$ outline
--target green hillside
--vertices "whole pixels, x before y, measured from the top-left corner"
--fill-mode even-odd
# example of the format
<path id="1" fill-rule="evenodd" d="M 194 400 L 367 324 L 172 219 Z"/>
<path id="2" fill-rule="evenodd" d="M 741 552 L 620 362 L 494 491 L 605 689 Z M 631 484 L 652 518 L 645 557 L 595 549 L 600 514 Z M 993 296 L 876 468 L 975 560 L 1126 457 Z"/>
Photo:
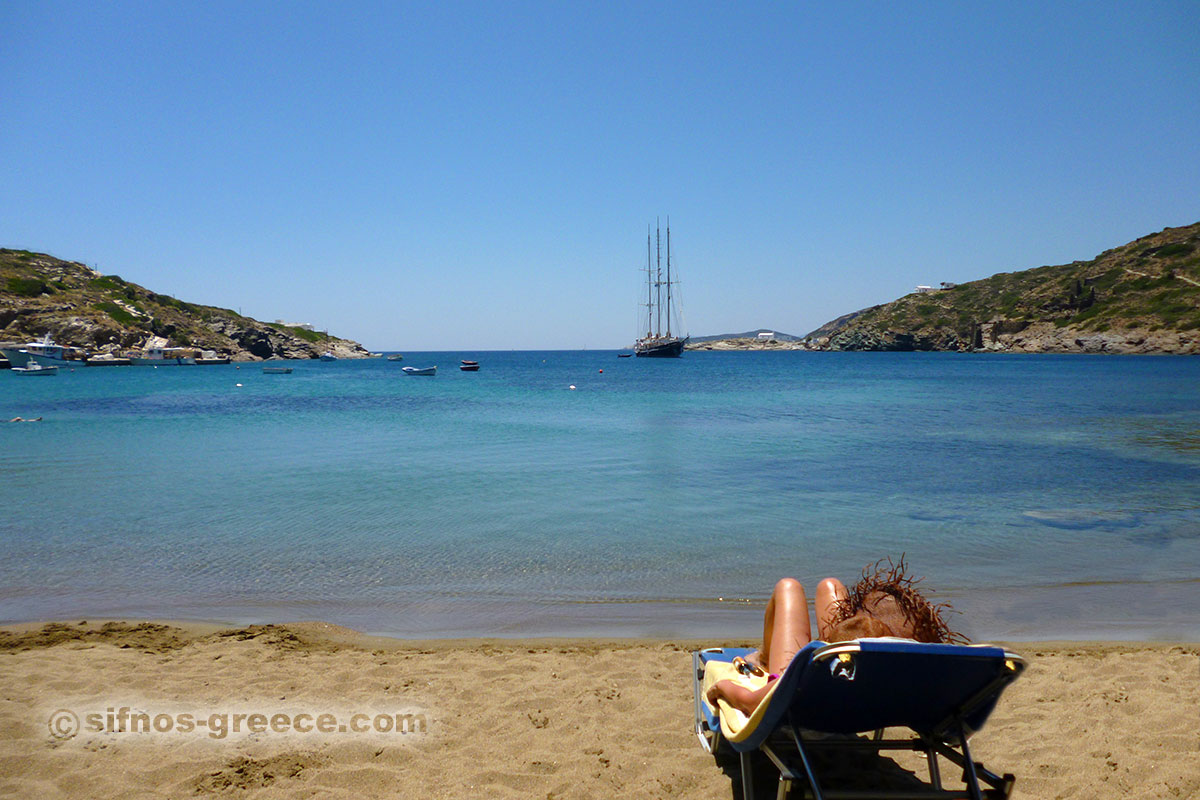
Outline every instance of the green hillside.
<path id="1" fill-rule="evenodd" d="M 915 293 L 828 324 L 809 335 L 818 349 L 915 350 L 989 350 L 1023 352 L 1200 352 L 1200 222 L 1186 227 L 1169 228 L 1107 251 L 1091 260 L 1005 273 L 924 294 Z"/>
<path id="2" fill-rule="evenodd" d="M 24 342 L 48 333 L 60 344 L 81 348 L 91 353 L 116 353 L 142 347 L 155 336 L 166 340 L 170 346 L 192 347 L 237 359 L 288 358 L 317 358 L 325 349 L 347 357 L 368 355 L 365 349 L 354 342 L 303 329 L 263 323 L 227 309 L 195 304 L 157 293 L 113 275 L 103 275 L 81 263 L 64 261 L 45 254 L 0 248 L 0 342 Z"/>

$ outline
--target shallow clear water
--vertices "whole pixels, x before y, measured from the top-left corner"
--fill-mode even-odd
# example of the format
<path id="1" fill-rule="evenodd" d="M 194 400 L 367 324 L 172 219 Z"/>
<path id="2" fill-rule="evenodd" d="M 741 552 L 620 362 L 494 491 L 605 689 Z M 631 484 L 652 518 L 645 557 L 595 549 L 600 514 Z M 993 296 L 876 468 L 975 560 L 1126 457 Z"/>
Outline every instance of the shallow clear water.
<path id="1" fill-rule="evenodd" d="M 1198 638 L 1200 630 L 1200 358 L 697 352 L 678 360 L 617 359 L 613 351 L 406 354 L 404 365 L 440 364 L 436 378 L 405 377 L 388 361 L 294 362 L 292 375 L 264 375 L 257 366 L 80 369 L 36 380 L 0 371 L 0 418 L 43 416 L 40 424 L 0 424 L 0 620 L 132 616 L 253 621 L 322 619 L 377 633 L 408 635 L 754 635 L 773 581 L 793 574 L 810 586 L 827 574 L 851 580 L 867 561 L 906 553 L 913 569 L 964 613 L 958 626 L 975 636 L 1001 638 Z M 477 358 L 481 372 L 460 373 L 459 358 Z"/>

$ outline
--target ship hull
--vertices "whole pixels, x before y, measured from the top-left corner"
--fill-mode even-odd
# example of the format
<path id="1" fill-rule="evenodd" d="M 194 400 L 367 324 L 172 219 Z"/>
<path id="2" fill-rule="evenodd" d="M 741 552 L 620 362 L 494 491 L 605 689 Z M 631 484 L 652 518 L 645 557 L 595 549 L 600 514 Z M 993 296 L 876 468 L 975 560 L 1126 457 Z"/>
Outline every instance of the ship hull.
<path id="1" fill-rule="evenodd" d="M 156 358 L 134 357 L 129 360 L 133 366 L 159 366 L 182 365 L 196 365 L 196 359 L 189 357 L 170 357 Z"/>
<path id="2" fill-rule="evenodd" d="M 0 357 L 6 358 L 10 363 L 11 367 L 23 368 L 28 366 L 28 362 L 31 357 L 38 363 L 47 367 L 54 366 L 68 367 L 81 365 L 81 362 L 72 362 L 65 359 L 38 354 L 32 354 L 23 349 L 1 349 Z"/>
<path id="3" fill-rule="evenodd" d="M 635 346 L 635 355 L 639 357 L 662 358 L 680 358 L 682 353 L 686 340 L 673 338 L 664 340 L 648 341 L 639 341 Z"/>

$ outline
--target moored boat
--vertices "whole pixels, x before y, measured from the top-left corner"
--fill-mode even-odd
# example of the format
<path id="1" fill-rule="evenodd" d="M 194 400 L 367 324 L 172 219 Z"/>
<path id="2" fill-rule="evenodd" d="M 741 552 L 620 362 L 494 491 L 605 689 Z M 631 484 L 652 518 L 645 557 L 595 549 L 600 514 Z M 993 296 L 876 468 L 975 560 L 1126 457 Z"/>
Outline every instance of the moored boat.
<path id="1" fill-rule="evenodd" d="M 326 351 L 320 355 L 320 360 L 324 362 L 330 362 L 337 361 L 339 358 L 330 351 Z"/>
<path id="2" fill-rule="evenodd" d="M 399 354 L 392 354 L 387 356 L 388 361 L 398 362 L 403 360 L 403 355 Z"/>
<path id="3" fill-rule="evenodd" d="M 666 244 L 666 275 L 664 281 L 661 231 L 656 228 L 655 241 L 655 255 L 652 260 L 651 237 L 648 229 L 647 244 L 647 300 L 645 304 L 647 311 L 646 334 L 635 342 L 633 355 L 640 357 L 679 358 L 689 337 L 681 338 L 672 334 L 672 312 L 678 315 L 678 307 L 673 308 L 672 286 L 678 282 L 671 277 L 670 232 L 668 220 Z"/>
<path id="4" fill-rule="evenodd" d="M 292 367 L 263 367 L 261 371 L 265 374 L 290 374 L 294 371 Z"/>
<path id="5" fill-rule="evenodd" d="M 412 376 L 436 376 L 437 366 L 421 368 L 409 367 L 402 367 L 402 371 L 407 375 Z"/>
<path id="6" fill-rule="evenodd" d="M 56 375 L 58 370 L 58 366 L 43 366 L 33 359 L 29 359 L 24 367 L 14 367 L 10 370 L 18 375 L 33 376 L 49 376 Z"/>
<path id="7" fill-rule="evenodd" d="M 219 356 L 215 351 L 204 351 L 201 355 L 196 358 L 196 365 L 218 365 L 229 364 L 232 359 L 228 356 Z"/>
<path id="8" fill-rule="evenodd" d="M 0 351 L 9 362 L 12 368 L 25 367 L 31 358 L 37 358 L 41 363 L 41 367 L 58 366 L 70 366 L 67 356 L 68 348 L 54 343 L 48 332 L 41 340 L 26 343 L 22 348 L 2 348 Z"/>
<path id="9" fill-rule="evenodd" d="M 144 350 L 142 356 L 136 356 L 129 358 L 132 365 L 139 366 L 197 365 L 194 351 L 189 348 L 173 347 L 151 347 Z"/>
<path id="10" fill-rule="evenodd" d="M 477 361 L 471 360 L 461 360 L 460 370 L 465 371 L 478 371 L 480 367 Z"/>

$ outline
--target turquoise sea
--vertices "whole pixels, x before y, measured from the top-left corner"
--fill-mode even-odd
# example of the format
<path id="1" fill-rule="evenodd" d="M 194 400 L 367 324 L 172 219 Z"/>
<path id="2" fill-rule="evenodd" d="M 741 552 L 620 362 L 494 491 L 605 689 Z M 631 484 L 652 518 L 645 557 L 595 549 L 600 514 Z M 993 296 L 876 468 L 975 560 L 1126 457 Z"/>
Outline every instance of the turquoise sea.
<path id="1" fill-rule="evenodd" d="M 868 561 L 905 553 L 914 571 L 962 612 L 957 626 L 977 638 L 1200 639 L 1200 358 L 771 352 L 690 352 L 678 360 L 617 359 L 615 351 L 406 353 L 403 365 L 440 365 L 435 378 L 406 377 L 389 361 L 292 362 L 293 375 L 265 375 L 259 365 L 82 369 L 36 380 L 0 371 L 0 418 L 42 416 L 43 422 L 0 424 L 0 621 L 121 617 L 249 621 L 324 620 L 371 632 L 406 636 L 609 635 L 752 637 L 760 631 L 762 606 L 776 578 L 794 574 L 810 587 L 827 574 L 851 581 Z M 481 361 L 478 374 L 458 371 L 461 357 Z"/>

